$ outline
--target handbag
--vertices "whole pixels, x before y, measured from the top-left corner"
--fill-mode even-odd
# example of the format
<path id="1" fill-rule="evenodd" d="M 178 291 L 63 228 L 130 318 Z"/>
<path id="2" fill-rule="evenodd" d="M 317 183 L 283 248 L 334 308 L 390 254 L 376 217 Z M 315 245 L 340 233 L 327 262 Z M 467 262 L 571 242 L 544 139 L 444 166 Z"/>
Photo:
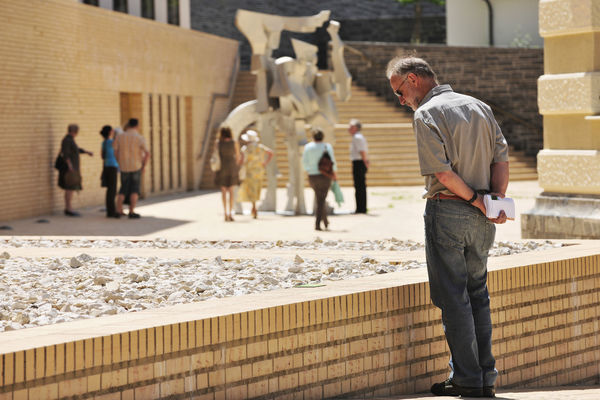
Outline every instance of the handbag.
<path id="1" fill-rule="evenodd" d="M 68 165 L 62 154 L 63 153 L 59 153 L 55 160 L 54 167 L 56 169 L 59 171 L 62 171 L 67 169 L 68 167 Z"/>
<path id="2" fill-rule="evenodd" d="M 67 187 L 77 187 L 81 185 L 81 176 L 79 172 L 79 171 L 74 170 L 70 170 L 65 173 L 64 180 Z"/>
<path id="3" fill-rule="evenodd" d="M 333 162 L 330 155 L 328 151 L 326 150 L 321 157 L 318 163 L 318 166 L 319 172 L 328 177 L 331 177 L 333 174 Z"/>
<path id="4" fill-rule="evenodd" d="M 219 154 L 218 148 L 215 148 L 215 149 L 212 154 L 210 160 L 210 167 L 213 172 L 218 172 L 221 168 L 221 160 Z"/>

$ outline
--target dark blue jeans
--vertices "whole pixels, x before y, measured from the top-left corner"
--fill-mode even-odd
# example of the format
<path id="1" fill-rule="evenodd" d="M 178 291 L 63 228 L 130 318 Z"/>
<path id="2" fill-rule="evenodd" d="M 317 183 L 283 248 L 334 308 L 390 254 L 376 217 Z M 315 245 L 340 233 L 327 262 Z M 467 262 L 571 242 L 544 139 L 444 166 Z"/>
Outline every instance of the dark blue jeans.
<path id="1" fill-rule="evenodd" d="M 458 385 L 471 387 L 492 386 L 496 380 L 497 372 L 491 346 L 492 329 L 489 296 L 487 288 L 487 262 L 488 252 L 494 242 L 495 226 L 476 208 L 463 201 L 448 199 L 428 199 L 425 214 L 426 253 L 429 281 L 432 302 L 442 310 L 442 322 L 451 354 L 450 365 L 451 370 L 450 379 Z"/>

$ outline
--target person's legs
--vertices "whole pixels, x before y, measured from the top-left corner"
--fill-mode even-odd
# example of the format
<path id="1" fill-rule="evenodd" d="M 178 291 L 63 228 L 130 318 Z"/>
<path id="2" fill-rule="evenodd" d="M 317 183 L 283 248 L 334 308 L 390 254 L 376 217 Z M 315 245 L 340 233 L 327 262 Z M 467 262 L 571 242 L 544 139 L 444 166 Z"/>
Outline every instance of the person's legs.
<path id="1" fill-rule="evenodd" d="M 129 184 L 129 173 L 123 172 L 121 170 L 120 175 L 121 185 L 117 199 L 116 210 L 118 214 L 123 215 L 124 213 L 123 208 L 123 204 L 125 200 L 125 197 L 129 194 L 128 190 Z"/>
<path id="2" fill-rule="evenodd" d="M 105 178 L 107 187 L 106 192 L 106 198 L 105 200 L 107 216 L 109 217 L 113 217 L 117 215 L 115 207 L 115 200 L 117 184 L 117 168 L 113 167 L 107 167 L 105 170 Z"/>
<path id="3" fill-rule="evenodd" d="M 320 227 L 322 215 L 319 206 L 319 197 L 318 192 L 317 179 L 318 175 L 308 175 L 309 183 L 314 192 L 315 199 L 314 202 L 314 208 L 313 212 L 315 216 L 315 230 L 321 230 L 321 227 Z"/>
<path id="4" fill-rule="evenodd" d="M 224 212 L 224 217 L 225 221 L 229 221 L 229 215 L 227 211 L 227 200 L 226 196 L 227 192 L 227 188 L 223 186 L 220 187 L 221 191 L 221 196 L 222 204 Z"/>
<path id="5" fill-rule="evenodd" d="M 355 191 L 356 213 L 367 213 L 366 204 L 366 168 L 362 160 L 355 160 L 352 164 L 353 179 L 354 183 Z"/>
<path id="6" fill-rule="evenodd" d="M 252 208 L 251 212 L 254 219 L 257 219 L 257 214 L 256 203 L 254 200 L 252 203 Z"/>
<path id="7" fill-rule="evenodd" d="M 472 232 L 477 233 L 478 210 L 468 204 L 452 200 L 428 200 L 425 213 L 426 241 L 426 254 L 431 296 L 433 303 L 442 310 L 442 319 L 447 340 L 451 354 L 450 366 L 452 370 L 449 378 L 454 384 L 469 388 L 482 388 L 483 382 L 474 317 L 468 289 L 470 279 L 465 256 L 465 248 L 468 240 L 467 235 Z"/>
<path id="8" fill-rule="evenodd" d="M 497 377 L 498 373 L 495 367 L 495 359 L 492 353 L 492 325 L 490 311 L 490 301 L 487 286 L 487 260 L 489 250 L 493 244 L 495 233 L 495 228 L 494 224 L 487 222 L 482 215 L 479 229 L 470 232 L 469 239 L 470 244 L 465 250 L 465 257 L 469 278 L 467 287 L 472 309 L 479 356 L 479 364 L 482 369 L 483 386 L 493 386 Z"/>
<path id="9" fill-rule="evenodd" d="M 139 196 L 140 190 L 141 174 L 141 170 L 139 170 L 134 172 L 128 173 L 128 184 L 126 187 L 126 189 L 129 194 L 129 218 L 138 218 L 141 216 L 135 213 L 135 209 Z"/>
<path id="10" fill-rule="evenodd" d="M 116 206 L 116 212 L 120 215 L 124 214 L 123 213 L 123 205 L 125 197 L 125 195 L 121 194 L 120 193 L 117 197 Z"/>
<path id="11" fill-rule="evenodd" d="M 65 190 L 64 196 L 65 204 L 65 211 L 68 211 L 72 212 L 72 200 L 74 191 L 72 190 Z"/>
<path id="12" fill-rule="evenodd" d="M 233 217 L 234 197 L 234 187 L 232 186 L 227 187 L 227 189 L 229 196 L 229 220 L 232 221 L 233 221 Z"/>
<path id="13" fill-rule="evenodd" d="M 330 186 L 331 180 L 325 176 L 321 175 L 317 176 L 316 188 L 315 193 L 317 206 L 316 215 L 319 215 L 318 221 L 323 221 L 326 229 L 329 224 L 327 216 L 326 199 L 328 192 Z"/>
<path id="14" fill-rule="evenodd" d="M 131 193 L 130 196 L 129 215 L 135 215 L 135 213 L 134 211 L 138 201 L 139 195 L 138 193 Z"/>

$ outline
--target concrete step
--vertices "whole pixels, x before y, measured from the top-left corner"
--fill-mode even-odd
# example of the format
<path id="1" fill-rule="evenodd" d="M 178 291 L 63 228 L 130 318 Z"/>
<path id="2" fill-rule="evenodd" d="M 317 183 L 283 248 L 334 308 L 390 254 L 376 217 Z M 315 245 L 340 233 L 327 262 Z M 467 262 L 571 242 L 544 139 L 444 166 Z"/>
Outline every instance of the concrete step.
<path id="1" fill-rule="evenodd" d="M 412 127 L 412 113 L 383 100 L 363 88 L 353 85 L 351 99 L 347 102 L 343 103 L 334 98 L 338 112 L 338 123 L 335 129 L 336 140 L 333 145 L 338 167 L 338 178 L 341 185 L 352 185 L 351 164 L 349 157 L 349 150 L 351 138 L 347 131 L 347 122 L 352 118 L 358 118 L 363 124 L 362 131 L 368 141 L 371 164 L 367 177 L 368 185 L 376 186 L 422 185 L 424 181 L 420 174 L 416 143 Z M 526 156 L 522 153 L 510 151 L 510 181 L 537 179 L 535 158 Z M 254 89 L 255 76 L 246 71 L 241 71 L 237 79 L 233 105 L 255 98 Z M 278 180 L 278 187 L 284 187 L 288 178 L 287 151 L 284 134 L 278 133 L 276 139 L 277 168 L 282 175 Z M 213 175 L 210 169 L 205 167 L 205 177 Z M 212 185 L 213 178 L 208 178 Z"/>

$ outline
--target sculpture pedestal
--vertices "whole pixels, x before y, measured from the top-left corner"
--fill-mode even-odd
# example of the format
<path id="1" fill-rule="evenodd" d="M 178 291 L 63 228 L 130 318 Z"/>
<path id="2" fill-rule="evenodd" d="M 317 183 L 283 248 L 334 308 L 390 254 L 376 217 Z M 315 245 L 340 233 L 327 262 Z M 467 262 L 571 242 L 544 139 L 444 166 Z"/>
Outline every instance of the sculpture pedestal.
<path id="1" fill-rule="evenodd" d="M 523 239 L 530 238 L 553 239 L 600 239 L 600 196 L 554 194 L 544 193 L 536 197 L 536 203 L 533 209 L 521 215 L 521 234 Z"/>

